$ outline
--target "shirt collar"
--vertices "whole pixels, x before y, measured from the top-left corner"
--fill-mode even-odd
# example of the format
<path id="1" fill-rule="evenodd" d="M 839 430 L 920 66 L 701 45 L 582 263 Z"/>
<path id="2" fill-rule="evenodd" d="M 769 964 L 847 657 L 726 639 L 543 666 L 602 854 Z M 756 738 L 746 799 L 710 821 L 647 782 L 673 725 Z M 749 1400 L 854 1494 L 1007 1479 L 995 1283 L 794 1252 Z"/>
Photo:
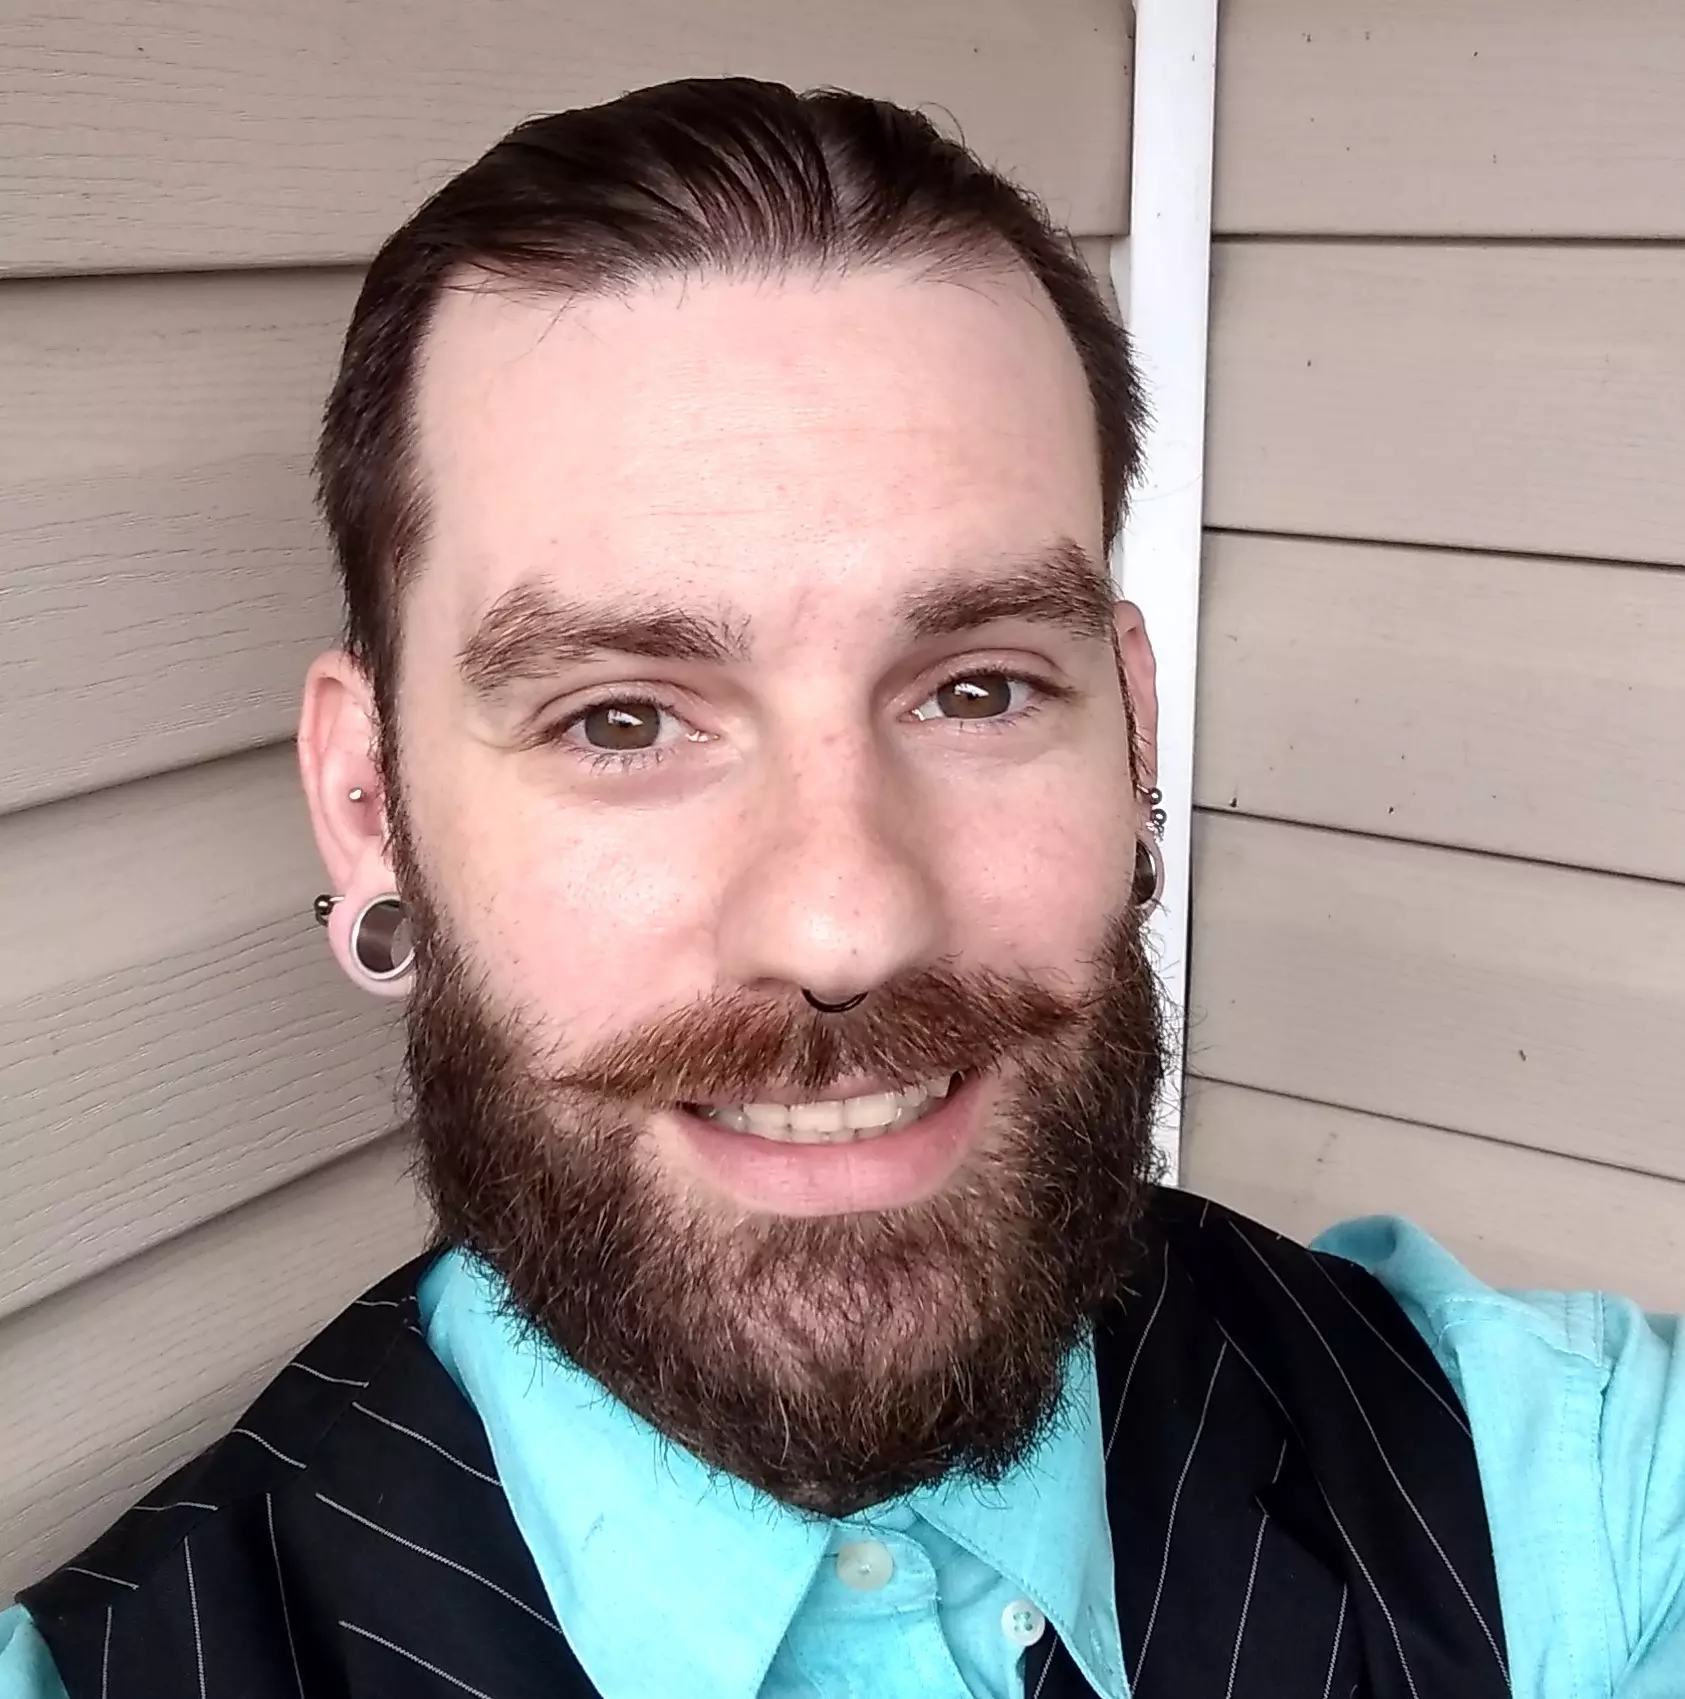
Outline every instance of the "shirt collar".
<path id="1" fill-rule="evenodd" d="M 789 1508 L 740 1480 L 718 1473 L 664 1437 L 511 1316 L 501 1282 L 478 1260 L 453 1250 L 427 1271 L 420 1296 L 427 1341 L 481 1417 L 512 1512 L 574 1653 L 601 1691 L 687 1692 L 699 1699 L 753 1699 L 835 1536 L 836 1523 Z M 1125 1688 L 1104 1490 L 1104 1463 L 1092 1350 L 1074 1354 L 1059 1415 L 1030 1456 L 996 1485 L 951 1479 L 899 1502 L 987 1563 L 1037 1603 L 1103 1699 L 1124 1699 Z"/>

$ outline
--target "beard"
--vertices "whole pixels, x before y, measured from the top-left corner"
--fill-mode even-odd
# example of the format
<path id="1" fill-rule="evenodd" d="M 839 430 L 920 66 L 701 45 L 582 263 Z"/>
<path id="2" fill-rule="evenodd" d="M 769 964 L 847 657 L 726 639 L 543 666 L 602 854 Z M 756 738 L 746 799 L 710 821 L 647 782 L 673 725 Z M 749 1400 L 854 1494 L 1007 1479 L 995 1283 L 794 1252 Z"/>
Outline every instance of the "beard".
<path id="1" fill-rule="evenodd" d="M 709 1464 L 805 1511 L 843 1516 L 957 1473 L 996 1481 L 1031 1451 L 1059 1410 L 1064 1365 L 1102 1307 L 1120 1294 L 1135 1260 L 1134 1233 L 1155 1171 L 1151 1114 L 1164 1063 L 1159 998 L 1134 909 L 1113 921 L 1080 998 L 993 971 L 923 968 L 877 988 L 856 1012 L 822 1016 L 791 997 L 725 990 L 565 1060 L 518 1016 L 500 1011 L 430 902 L 412 855 L 404 855 L 402 886 L 416 946 L 416 982 L 408 1012 L 407 1077 L 424 1181 L 444 1236 L 479 1256 L 504 1280 L 515 1315 L 661 1433 Z M 970 1154 L 942 1192 L 896 1211 L 813 1217 L 754 1216 L 681 1193 L 656 1165 L 643 1123 L 650 1110 L 707 1098 L 755 1101 L 774 1083 L 812 1096 L 848 1075 L 905 1085 L 952 1071 L 995 1074 L 1002 1091 Z"/>

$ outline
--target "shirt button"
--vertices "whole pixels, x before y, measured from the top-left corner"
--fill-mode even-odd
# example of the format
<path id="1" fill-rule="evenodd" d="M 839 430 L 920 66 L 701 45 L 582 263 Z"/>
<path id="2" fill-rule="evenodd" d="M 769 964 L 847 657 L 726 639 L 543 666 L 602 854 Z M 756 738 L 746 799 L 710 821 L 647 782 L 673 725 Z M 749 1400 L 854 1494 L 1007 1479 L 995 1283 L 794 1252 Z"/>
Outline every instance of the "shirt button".
<path id="1" fill-rule="evenodd" d="M 835 1562 L 838 1578 L 846 1585 L 859 1591 L 872 1591 L 882 1588 L 892 1577 L 894 1566 L 892 1554 L 886 1546 L 877 1540 L 868 1539 L 843 1545 L 837 1551 Z"/>
<path id="2" fill-rule="evenodd" d="M 1003 1634 L 1009 1643 L 1019 1649 L 1027 1648 L 1038 1642 L 1046 1629 L 1045 1615 L 1027 1598 L 1019 1598 L 1009 1603 L 1003 1610 L 1001 1621 Z"/>

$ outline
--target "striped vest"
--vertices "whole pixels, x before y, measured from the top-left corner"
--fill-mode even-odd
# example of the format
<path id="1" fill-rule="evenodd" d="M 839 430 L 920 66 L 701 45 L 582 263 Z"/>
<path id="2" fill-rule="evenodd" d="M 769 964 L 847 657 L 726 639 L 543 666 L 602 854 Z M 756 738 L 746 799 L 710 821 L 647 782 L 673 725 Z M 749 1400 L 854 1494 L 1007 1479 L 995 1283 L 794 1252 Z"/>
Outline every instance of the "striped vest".
<path id="1" fill-rule="evenodd" d="M 1214 1204 L 1165 1190 L 1153 1200 L 1132 1295 L 1098 1320 L 1095 1337 L 1119 1612 L 1132 1699 L 1498 1699 L 1509 1692 L 1498 1597 L 1474 1448 L 1456 1397 L 1419 1335 L 1376 1281 L 1354 1265 L 1309 1252 Z M 514 1521 L 478 1418 L 422 1338 L 416 1294 L 423 1258 L 359 1299 L 279 1374 L 230 1434 L 161 1485 L 86 1552 L 23 1594 L 73 1699 L 460 1699 L 592 1699 L 596 1692 L 572 1653 Z M 1086 1682 L 1051 1632 L 1026 1654 L 1025 1699 L 1091 1699 Z"/>

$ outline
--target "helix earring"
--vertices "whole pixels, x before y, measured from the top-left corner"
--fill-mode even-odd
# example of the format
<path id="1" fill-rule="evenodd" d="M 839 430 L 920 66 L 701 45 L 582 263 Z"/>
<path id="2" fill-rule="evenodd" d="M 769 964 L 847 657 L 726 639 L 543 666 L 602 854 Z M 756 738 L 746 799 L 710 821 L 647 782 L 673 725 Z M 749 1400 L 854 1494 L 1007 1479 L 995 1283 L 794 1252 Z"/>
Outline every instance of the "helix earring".
<path id="1" fill-rule="evenodd" d="M 413 970 L 415 958 L 414 946 L 402 900 L 394 893 L 386 893 L 366 901 L 351 922 L 348 938 L 350 952 L 360 971 L 374 984 L 391 984 L 406 978 Z M 313 901 L 312 912 L 318 924 L 327 926 L 335 906 L 345 898 L 322 893 Z"/>

